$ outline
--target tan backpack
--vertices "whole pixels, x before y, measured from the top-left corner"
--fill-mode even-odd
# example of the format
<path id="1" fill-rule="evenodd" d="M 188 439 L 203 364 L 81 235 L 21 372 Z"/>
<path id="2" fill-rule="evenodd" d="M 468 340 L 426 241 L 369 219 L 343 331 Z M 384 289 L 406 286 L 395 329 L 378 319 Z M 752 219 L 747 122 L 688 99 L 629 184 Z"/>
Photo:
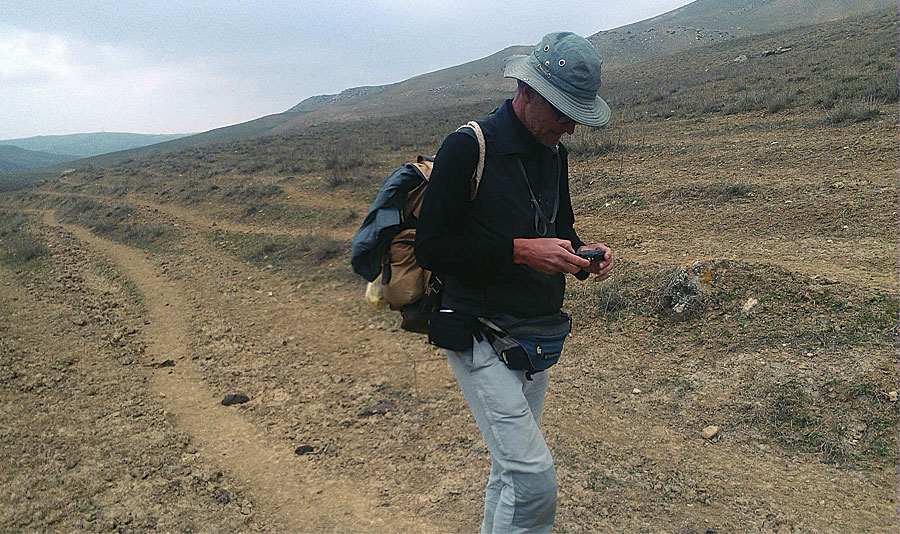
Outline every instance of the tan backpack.
<path id="1" fill-rule="evenodd" d="M 406 197 L 399 231 L 391 240 L 384 255 L 381 276 L 367 286 L 366 299 L 376 308 L 382 307 L 385 302 L 392 310 L 401 311 L 403 318 L 400 327 L 415 332 L 426 333 L 426 325 L 427 315 L 438 305 L 441 286 L 440 280 L 429 271 L 422 269 L 416 261 L 414 250 L 416 224 L 432 170 L 434 158 L 420 155 L 413 165 L 423 178 L 423 182 L 411 190 Z M 485 143 L 483 134 L 477 122 L 471 121 L 460 128 L 471 128 L 475 133 L 479 147 L 479 157 L 476 169 L 471 179 L 470 201 L 475 199 L 483 172 L 485 155 Z M 380 291 L 382 298 L 377 298 Z"/>

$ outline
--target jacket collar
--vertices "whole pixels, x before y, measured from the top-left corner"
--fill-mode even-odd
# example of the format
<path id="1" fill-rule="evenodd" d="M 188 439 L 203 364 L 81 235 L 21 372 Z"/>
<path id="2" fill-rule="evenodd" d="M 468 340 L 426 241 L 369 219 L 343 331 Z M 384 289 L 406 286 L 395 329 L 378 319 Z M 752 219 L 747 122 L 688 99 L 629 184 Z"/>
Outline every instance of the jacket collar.
<path id="1" fill-rule="evenodd" d="M 553 154 L 559 151 L 557 147 L 547 147 L 538 142 L 517 117 L 512 106 L 512 100 L 508 99 L 495 111 L 497 132 L 496 143 L 499 153 L 503 155 L 532 153 L 535 151 L 546 150 Z"/>

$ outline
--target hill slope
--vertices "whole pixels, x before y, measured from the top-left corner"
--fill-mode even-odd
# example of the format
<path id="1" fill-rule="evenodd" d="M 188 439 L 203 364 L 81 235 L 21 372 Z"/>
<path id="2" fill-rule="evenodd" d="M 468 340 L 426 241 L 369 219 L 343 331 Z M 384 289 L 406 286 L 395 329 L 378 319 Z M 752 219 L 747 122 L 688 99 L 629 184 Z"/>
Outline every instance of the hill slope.
<path id="1" fill-rule="evenodd" d="M 80 158 L 141 147 L 167 141 L 185 136 L 185 134 L 144 134 L 113 132 L 98 132 L 61 135 L 38 136 L 0 141 L 0 144 L 10 145 L 29 150 L 74 157 L 69 159 Z"/>
<path id="2" fill-rule="evenodd" d="M 7 171 L 30 170 L 58 164 L 73 160 L 75 157 L 23 149 L 15 146 L 0 144 L 0 171 Z"/>
<path id="3" fill-rule="evenodd" d="M 607 63 L 633 63 L 739 37 L 768 33 L 828 22 L 896 6 L 891 0 L 842 0 L 825 2 L 806 0 L 698 0 L 685 6 L 649 19 L 611 30 L 599 32 L 589 37 Z"/>

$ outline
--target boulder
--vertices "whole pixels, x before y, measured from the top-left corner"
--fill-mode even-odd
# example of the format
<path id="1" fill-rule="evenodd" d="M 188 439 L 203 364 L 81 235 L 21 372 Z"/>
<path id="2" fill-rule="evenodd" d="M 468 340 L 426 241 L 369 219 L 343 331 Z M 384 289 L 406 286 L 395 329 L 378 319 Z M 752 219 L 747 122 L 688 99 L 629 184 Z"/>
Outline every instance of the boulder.
<path id="1" fill-rule="evenodd" d="M 711 288 L 719 266 L 717 262 L 709 260 L 697 260 L 680 266 L 668 281 L 661 297 L 661 304 L 664 314 L 676 320 L 686 320 L 696 315 L 702 310 L 705 296 Z"/>

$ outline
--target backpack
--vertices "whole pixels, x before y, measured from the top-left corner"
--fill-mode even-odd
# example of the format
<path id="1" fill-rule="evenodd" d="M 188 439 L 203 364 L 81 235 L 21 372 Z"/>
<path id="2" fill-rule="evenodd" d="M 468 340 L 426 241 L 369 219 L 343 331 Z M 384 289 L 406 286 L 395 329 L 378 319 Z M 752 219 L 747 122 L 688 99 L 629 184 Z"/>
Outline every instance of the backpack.
<path id="1" fill-rule="evenodd" d="M 421 268 L 416 262 L 414 247 L 417 220 L 433 166 L 434 158 L 420 155 L 415 163 L 409 163 L 393 171 L 381 188 L 366 217 L 353 239 L 351 251 L 351 263 L 355 271 L 369 282 L 366 291 L 366 299 L 375 310 L 388 305 L 393 310 L 402 312 L 401 329 L 426 334 L 427 316 L 439 306 L 442 283 L 437 275 Z M 477 122 L 471 121 L 459 128 L 471 128 L 475 134 L 479 148 L 479 160 L 471 180 L 470 201 L 475 199 L 483 172 L 485 156 L 485 143 L 483 134 Z"/>

